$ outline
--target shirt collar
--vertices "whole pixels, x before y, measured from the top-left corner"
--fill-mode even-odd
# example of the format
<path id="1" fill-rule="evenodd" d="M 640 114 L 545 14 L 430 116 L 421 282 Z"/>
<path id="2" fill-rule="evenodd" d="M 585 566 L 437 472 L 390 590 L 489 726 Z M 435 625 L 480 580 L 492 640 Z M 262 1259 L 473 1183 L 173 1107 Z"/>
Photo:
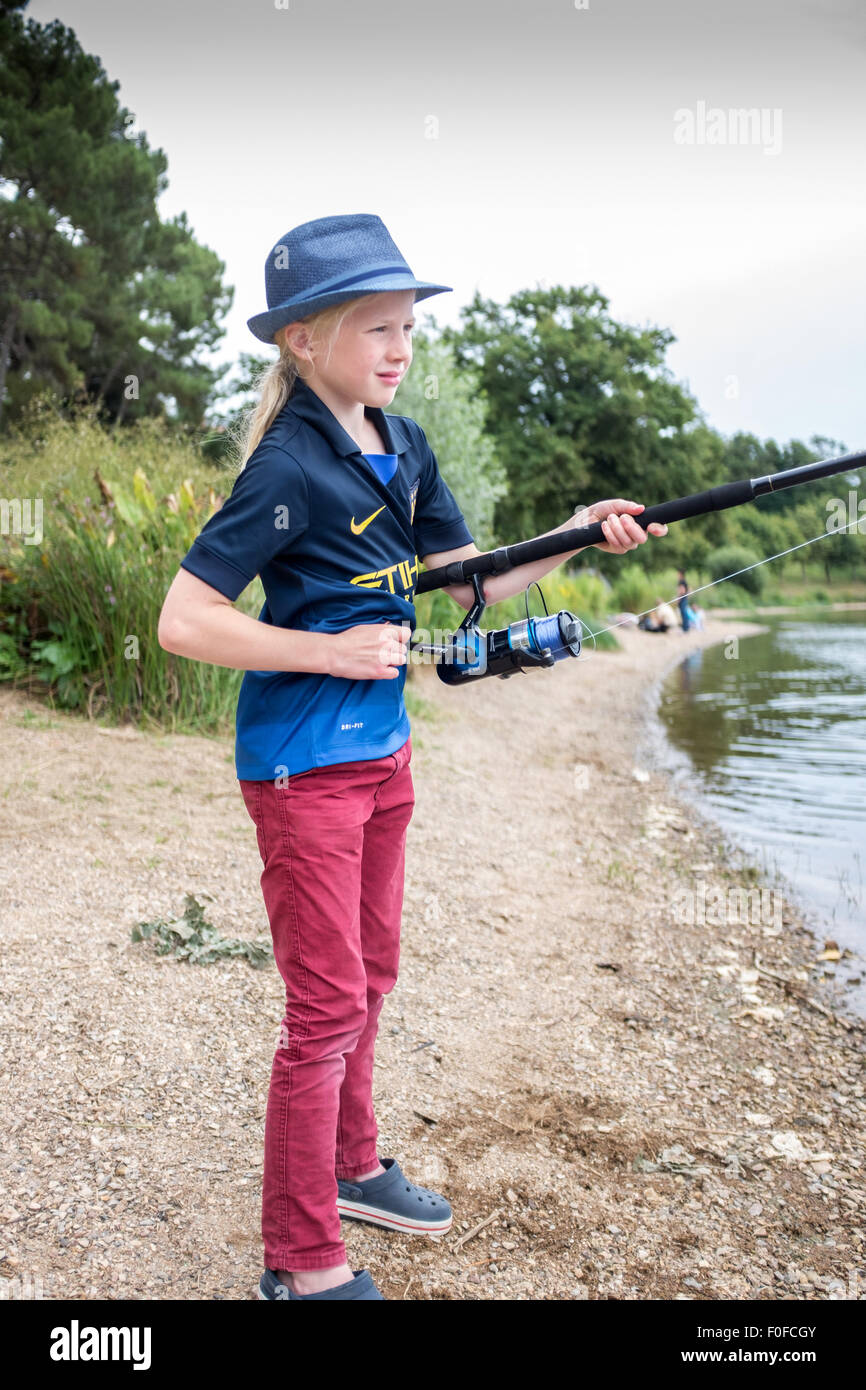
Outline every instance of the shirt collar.
<path id="1" fill-rule="evenodd" d="M 323 400 L 300 378 L 296 378 L 293 389 L 285 408 L 310 424 L 320 432 L 338 455 L 345 457 L 364 454 L 355 441 L 343 427 Z M 368 405 L 364 407 L 364 415 L 373 422 L 379 431 L 385 444 L 387 453 L 398 455 L 407 451 L 409 444 L 404 440 L 402 431 L 391 428 L 391 423 L 380 407 Z"/>

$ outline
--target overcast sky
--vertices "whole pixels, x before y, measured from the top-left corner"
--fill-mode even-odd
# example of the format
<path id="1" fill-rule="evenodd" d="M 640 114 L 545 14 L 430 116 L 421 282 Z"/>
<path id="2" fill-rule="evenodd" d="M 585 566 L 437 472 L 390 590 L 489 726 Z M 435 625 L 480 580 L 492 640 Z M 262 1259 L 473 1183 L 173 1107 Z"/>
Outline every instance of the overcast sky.
<path id="1" fill-rule="evenodd" d="M 249 333 L 245 319 L 265 308 L 263 264 L 268 250 L 289 228 L 317 216 L 370 211 L 381 216 L 416 275 L 455 287 L 417 306 L 418 321 L 454 322 L 475 291 L 499 300 L 533 284 L 596 284 L 622 322 L 669 327 L 677 337 L 667 363 L 696 396 L 711 423 L 727 434 L 741 428 L 782 442 L 818 433 L 864 449 L 863 385 L 866 378 L 866 5 L 854 0 L 439 0 L 244 0 L 33 0 L 26 13 L 43 23 L 57 17 L 75 31 L 84 49 L 99 56 L 138 126 L 168 156 L 170 185 L 160 204 L 163 217 L 185 210 L 198 239 L 219 253 L 236 294 L 220 356 L 266 349 Z M 741 108 L 762 113 L 750 133 L 727 115 Z"/>

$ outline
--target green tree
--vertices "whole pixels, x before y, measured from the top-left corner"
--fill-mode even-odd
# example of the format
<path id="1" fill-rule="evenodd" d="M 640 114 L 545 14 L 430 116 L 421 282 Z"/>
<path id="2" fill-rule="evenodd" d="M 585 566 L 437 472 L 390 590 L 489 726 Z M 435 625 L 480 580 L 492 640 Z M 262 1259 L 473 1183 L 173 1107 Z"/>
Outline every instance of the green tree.
<path id="1" fill-rule="evenodd" d="M 824 533 L 830 515 L 829 506 L 833 498 L 846 503 L 849 487 L 855 487 L 858 481 L 855 475 L 842 475 L 761 496 L 752 506 L 726 514 L 725 534 L 728 542 L 745 545 L 762 556 L 773 556 Z M 795 439 L 782 446 L 772 439 L 762 441 L 753 435 L 740 432 L 726 440 L 724 446 L 723 471 L 726 479 L 753 478 L 801 466 L 812 461 L 844 454 L 847 450 L 843 443 L 823 436 L 813 435 L 807 443 Z M 858 529 L 825 537 L 813 550 L 805 548 L 796 552 L 789 564 L 799 564 L 804 578 L 807 563 L 813 560 L 822 563 L 827 581 L 832 583 L 834 567 L 855 564 L 860 554 L 851 542 Z"/>
<path id="2" fill-rule="evenodd" d="M 477 296 L 463 312 L 461 328 L 443 330 L 443 339 L 453 348 L 458 369 L 473 367 L 487 402 L 487 425 L 510 486 L 495 510 L 498 531 L 507 542 L 543 532 L 563 522 L 575 507 L 608 496 L 625 496 L 648 504 L 700 488 L 710 482 L 718 451 L 713 435 L 700 418 L 695 400 L 672 379 L 663 357 L 674 336 L 667 330 L 649 327 L 640 329 L 618 323 L 608 315 L 608 300 L 594 287 L 521 290 L 502 306 Z M 663 563 L 671 564 L 673 547 L 668 546 Z"/>
<path id="3" fill-rule="evenodd" d="M 162 223 L 155 202 L 166 185 L 167 160 L 162 150 L 149 150 L 145 134 L 131 135 L 132 116 L 117 100 L 118 82 L 110 82 L 98 58 L 84 53 L 73 32 L 56 20 L 44 27 L 18 13 L 24 5 L 3 3 L 0 17 L 0 410 L 16 418 L 31 397 L 47 389 L 68 405 L 79 396 L 96 400 L 107 418 L 164 413 L 173 400 L 178 419 L 197 426 L 220 370 L 198 362 L 194 354 L 215 344 L 224 331 L 217 324 L 231 302 L 232 291 L 222 287 L 223 263 L 208 249 L 196 243 L 184 215 Z"/>

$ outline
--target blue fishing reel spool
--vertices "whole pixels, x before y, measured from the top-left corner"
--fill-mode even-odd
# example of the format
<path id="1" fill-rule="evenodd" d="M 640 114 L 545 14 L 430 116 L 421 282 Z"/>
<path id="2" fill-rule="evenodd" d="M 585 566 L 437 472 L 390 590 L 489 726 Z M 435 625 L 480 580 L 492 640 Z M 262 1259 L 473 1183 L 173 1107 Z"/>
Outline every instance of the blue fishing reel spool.
<path id="1" fill-rule="evenodd" d="M 527 589 L 527 616 L 504 628 L 487 631 L 478 628 L 478 621 L 486 605 L 480 576 L 472 575 L 476 600 L 447 647 L 440 650 L 441 658 L 436 667 L 439 678 L 445 683 L 459 685 L 490 676 L 507 678 L 518 671 L 553 666 L 557 661 L 580 655 L 583 625 L 580 619 L 567 610 L 535 617 L 529 615 Z"/>

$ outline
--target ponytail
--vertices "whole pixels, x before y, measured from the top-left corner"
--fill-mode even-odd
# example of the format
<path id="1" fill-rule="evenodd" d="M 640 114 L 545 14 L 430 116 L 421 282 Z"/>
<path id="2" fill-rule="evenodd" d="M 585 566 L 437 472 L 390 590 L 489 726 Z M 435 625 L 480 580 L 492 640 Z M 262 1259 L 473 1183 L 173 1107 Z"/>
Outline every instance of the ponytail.
<path id="1" fill-rule="evenodd" d="M 239 445 L 240 461 L 242 468 L 290 397 L 296 379 L 299 374 L 297 359 L 286 349 L 284 336 L 279 345 L 280 349 L 279 358 L 258 375 L 253 383 L 259 398 L 242 419 Z"/>

